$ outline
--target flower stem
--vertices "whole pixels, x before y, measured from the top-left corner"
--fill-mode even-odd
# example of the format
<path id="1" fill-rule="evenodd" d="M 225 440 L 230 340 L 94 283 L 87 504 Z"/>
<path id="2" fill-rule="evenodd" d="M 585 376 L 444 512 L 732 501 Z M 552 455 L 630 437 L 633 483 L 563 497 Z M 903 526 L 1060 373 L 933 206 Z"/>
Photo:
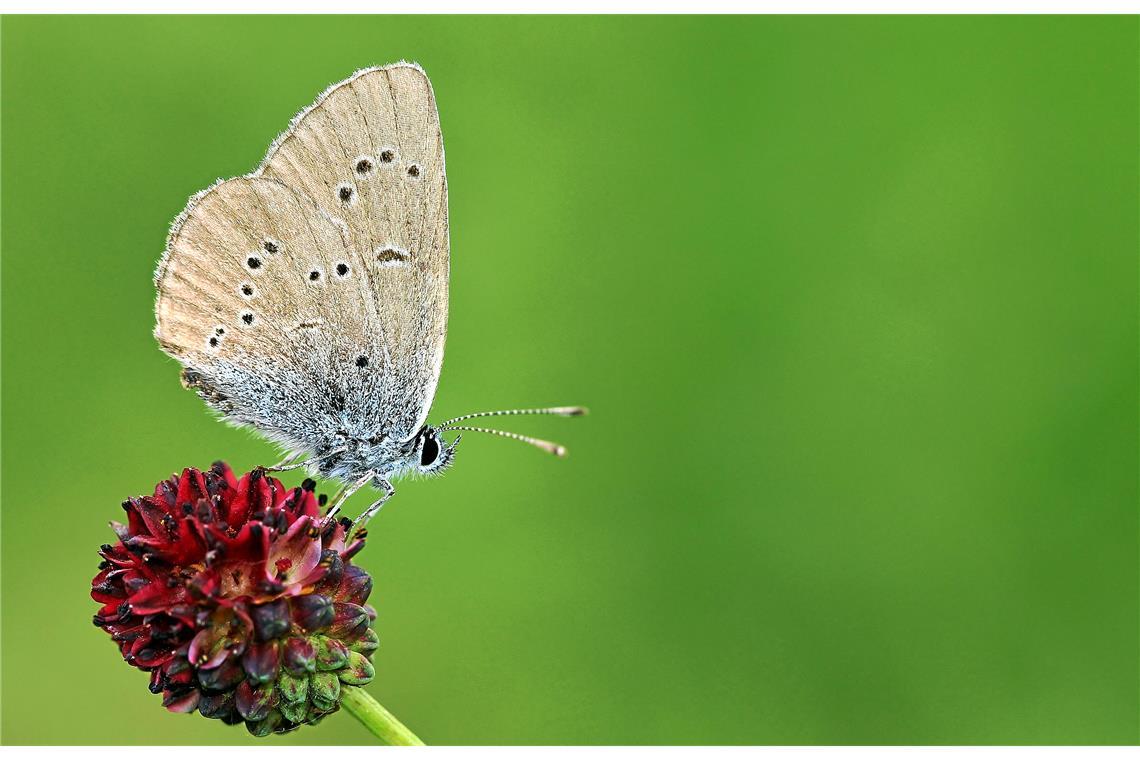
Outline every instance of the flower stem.
<path id="1" fill-rule="evenodd" d="M 367 692 L 361 687 L 344 685 L 341 692 L 341 705 L 345 708 L 376 736 L 389 745 L 406 746 L 422 746 L 424 743 Z"/>

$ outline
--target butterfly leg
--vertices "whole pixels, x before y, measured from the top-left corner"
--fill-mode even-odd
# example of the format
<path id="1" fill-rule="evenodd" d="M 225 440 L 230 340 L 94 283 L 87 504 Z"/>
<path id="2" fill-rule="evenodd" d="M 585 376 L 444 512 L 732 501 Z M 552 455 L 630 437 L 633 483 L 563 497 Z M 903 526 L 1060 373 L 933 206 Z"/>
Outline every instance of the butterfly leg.
<path id="1" fill-rule="evenodd" d="M 302 451 L 291 454 L 278 464 L 272 467 L 264 468 L 268 472 L 279 472 L 309 467 L 314 466 L 323 460 L 344 452 L 345 448 L 340 448 L 318 457 L 312 457 L 299 462 L 295 461 L 305 452 Z"/>
<path id="2" fill-rule="evenodd" d="M 389 481 L 378 477 L 376 485 L 383 489 L 386 493 L 382 497 L 367 508 L 353 523 L 353 529 L 361 529 L 381 508 L 395 493 L 395 489 Z"/>
<path id="3" fill-rule="evenodd" d="M 284 458 L 282 461 L 271 467 L 265 468 L 267 472 L 280 472 L 303 467 L 307 462 L 298 462 L 304 451 L 295 451 Z"/>
<path id="4" fill-rule="evenodd" d="M 333 518 L 347 500 L 352 495 L 371 480 L 375 473 L 372 471 L 367 471 L 364 476 L 353 482 L 345 485 L 338 493 L 334 499 L 332 505 L 326 513 L 325 518 L 329 519 Z"/>

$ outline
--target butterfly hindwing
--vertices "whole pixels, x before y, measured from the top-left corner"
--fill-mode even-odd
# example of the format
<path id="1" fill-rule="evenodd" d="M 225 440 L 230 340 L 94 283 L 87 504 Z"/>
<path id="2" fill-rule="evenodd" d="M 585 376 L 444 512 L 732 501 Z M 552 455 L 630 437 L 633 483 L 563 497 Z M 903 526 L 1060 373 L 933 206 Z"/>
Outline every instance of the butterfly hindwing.
<path id="1" fill-rule="evenodd" d="M 346 243 L 347 231 L 302 194 L 272 179 L 242 177 L 221 182 L 194 198 L 175 226 L 157 273 L 156 336 L 164 350 L 185 364 L 184 380 L 231 421 L 255 426 L 277 440 L 299 448 L 311 446 L 313 436 L 340 426 L 339 414 L 345 398 L 377 399 L 382 379 L 377 371 L 363 372 L 354 363 L 358 356 L 383 353 L 383 336 L 372 310 L 358 307 L 371 298 L 362 263 Z M 347 336 L 347 340 L 327 341 L 329 334 Z"/>

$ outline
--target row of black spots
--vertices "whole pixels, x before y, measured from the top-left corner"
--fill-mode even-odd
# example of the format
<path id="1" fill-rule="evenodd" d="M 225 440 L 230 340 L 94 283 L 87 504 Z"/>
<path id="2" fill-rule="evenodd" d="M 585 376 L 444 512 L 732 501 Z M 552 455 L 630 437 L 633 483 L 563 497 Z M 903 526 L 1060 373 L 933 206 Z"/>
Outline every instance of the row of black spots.
<path id="1" fill-rule="evenodd" d="M 206 342 L 207 348 L 212 351 L 219 348 L 226 334 L 226 329 L 224 325 L 217 325 L 214 329 L 213 333 L 209 335 Z"/>
<path id="2" fill-rule="evenodd" d="M 355 160 L 353 168 L 357 175 L 365 176 L 371 173 L 375 168 L 378 160 L 368 155 L 361 155 Z M 384 148 L 380 153 L 378 158 L 380 165 L 387 166 L 396 162 L 397 154 L 394 148 Z"/>
<path id="3" fill-rule="evenodd" d="M 339 279 L 347 278 L 351 272 L 351 268 L 348 263 L 341 261 L 336 264 L 334 268 L 335 276 Z M 315 268 L 307 273 L 306 277 L 309 282 L 313 284 L 321 284 L 325 278 L 323 270 Z"/>
<path id="4" fill-rule="evenodd" d="M 337 198 L 342 204 L 351 205 L 355 203 L 357 194 L 357 188 L 350 182 L 341 182 L 336 187 L 334 192 Z M 365 177 L 372 174 L 377 165 L 377 161 L 371 156 L 363 155 L 357 157 L 353 165 L 353 170 L 358 176 Z M 390 165 L 396 162 L 397 155 L 394 149 L 389 148 L 382 151 L 379 156 L 380 165 Z M 411 163 L 406 170 L 406 175 L 413 180 L 417 180 L 421 177 L 422 169 L 418 163 Z"/>
<path id="5" fill-rule="evenodd" d="M 239 287 L 239 291 L 243 298 L 250 300 L 254 298 L 257 292 L 256 288 L 251 282 L 243 282 Z M 324 274 L 322 269 L 316 268 L 309 271 L 305 276 L 310 283 L 315 284 L 320 284 L 324 278 Z M 342 261 L 337 263 L 334 270 L 338 278 L 347 278 L 351 272 L 351 267 L 347 263 Z M 260 268 L 263 264 L 259 260 L 255 261 L 256 257 L 252 256 L 247 264 L 250 268 L 255 270 Z"/>
<path id="6" fill-rule="evenodd" d="M 265 255 L 273 256 L 280 252 L 284 245 L 279 241 L 272 238 L 264 237 L 257 250 L 250 253 L 245 260 L 245 266 L 252 273 L 256 273 L 263 269 L 265 262 Z M 247 297 L 252 297 L 252 293 L 246 293 L 244 284 L 242 293 Z"/>
<path id="7" fill-rule="evenodd" d="M 224 341 L 227 331 L 225 325 L 217 325 L 211 334 L 207 337 L 206 344 L 207 350 L 213 352 L 218 350 Z M 247 327 L 252 326 L 256 320 L 254 312 L 248 310 L 240 313 L 239 317 L 242 324 Z"/>

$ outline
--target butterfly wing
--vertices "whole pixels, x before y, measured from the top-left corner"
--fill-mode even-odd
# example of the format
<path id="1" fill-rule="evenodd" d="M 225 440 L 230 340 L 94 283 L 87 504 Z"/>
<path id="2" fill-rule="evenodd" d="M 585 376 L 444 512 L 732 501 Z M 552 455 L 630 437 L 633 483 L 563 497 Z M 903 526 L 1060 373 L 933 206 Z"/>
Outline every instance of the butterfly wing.
<path id="1" fill-rule="evenodd" d="M 174 225 L 155 279 L 158 290 L 156 335 L 163 349 L 185 364 L 184 381 L 231 421 L 252 425 L 294 449 L 311 450 L 337 436 L 409 439 L 424 422 L 437 386 L 445 339 L 449 261 L 443 148 L 431 86 L 419 68 L 403 64 L 363 71 L 327 90 L 274 144 L 261 167 L 251 175 L 222 182 L 194 197 Z"/>
<path id="2" fill-rule="evenodd" d="M 425 73 L 415 64 L 401 63 L 379 68 L 365 69 L 326 90 L 310 108 L 300 113 L 272 147 L 257 174 L 281 182 L 310 196 L 328 215 L 345 221 L 350 243 L 371 286 L 372 307 L 385 334 L 385 371 L 396 394 L 385 425 L 399 441 L 414 435 L 424 423 L 434 397 L 443 358 L 448 304 L 449 246 L 444 148 L 433 90 Z"/>
<path id="3" fill-rule="evenodd" d="M 195 197 L 172 231 L 167 251 L 157 271 L 156 336 L 164 350 L 185 364 L 183 380 L 230 421 L 254 426 L 289 447 L 308 451 L 343 427 L 346 398 L 382 399 L 383 379 L 370 367 L 357 367 L 357 357 L 383 354 L 383 334 L 372 311 L 357 308 L 371 297 L 366 278 L 359 275 L 363 265 L 347 245 L 347 231 L 302 194 L 278 182 L 260 178 L 241 177 L 219 183 Z"/>

